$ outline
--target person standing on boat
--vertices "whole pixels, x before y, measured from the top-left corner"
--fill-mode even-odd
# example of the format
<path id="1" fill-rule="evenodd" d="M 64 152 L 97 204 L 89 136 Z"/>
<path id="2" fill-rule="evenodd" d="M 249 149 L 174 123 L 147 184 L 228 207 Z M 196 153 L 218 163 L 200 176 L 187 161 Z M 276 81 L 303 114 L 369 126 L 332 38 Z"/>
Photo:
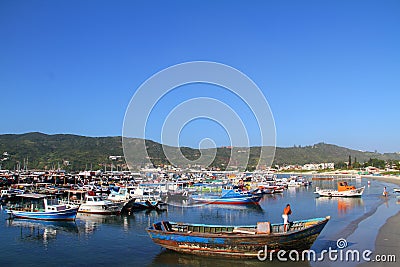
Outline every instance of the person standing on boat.
<path id="1" fill-rule="evenodd" d="M 291 209 L 290 204 L 287 204 L 283 211 L 282 217 L 284 221 L 284 230 L 285 232 L 288 230 L 289 218 L 289 214 L 290 216 L 292 212 Z"/>

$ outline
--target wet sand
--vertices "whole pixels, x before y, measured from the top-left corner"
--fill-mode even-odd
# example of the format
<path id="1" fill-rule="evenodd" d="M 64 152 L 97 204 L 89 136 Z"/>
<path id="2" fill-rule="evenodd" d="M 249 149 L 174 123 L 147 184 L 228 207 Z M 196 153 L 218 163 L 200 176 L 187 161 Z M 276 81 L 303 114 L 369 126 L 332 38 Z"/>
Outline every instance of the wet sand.
<path id="1" fill-rule="evenodd" d="M 396 255 L 396 262 L 374 262 L 364 263 L 359 266 L 398 266 L 400 259 L 400 210 L 396 215 L 389 218 L 386 222 L 380 229 L 377 236 L 375 243 L 375 250 L 372 255 Z M 373 182 L 373 180 L 377 180 L 398 185 L 400 187 L 400 177 L 374 177 L 372 178 L 367 178 Z M 388 193 L 391 195 L 400 195 L 399 193 L 393 192 L 392 188 L 388 188 Z"/>

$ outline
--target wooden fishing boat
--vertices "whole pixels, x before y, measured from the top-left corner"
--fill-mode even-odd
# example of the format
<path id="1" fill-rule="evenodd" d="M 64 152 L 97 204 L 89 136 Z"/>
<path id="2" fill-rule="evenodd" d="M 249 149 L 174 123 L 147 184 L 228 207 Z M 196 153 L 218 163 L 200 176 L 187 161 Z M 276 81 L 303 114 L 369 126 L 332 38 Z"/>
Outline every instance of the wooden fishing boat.
<path id="1" fill-rule="evenodd" d="M 365 187 L 365 186 L 358 188 L 357 187 L 348 185 L 347 182 L 338 182 L 338 188 L 337 190 L 331 189 L 321 189 L 317 186 L 316 189 L 315 193 L 319 195 L 321 197 L 361 197 L 364 191 Z"/>
<path id="2" fill-rule="evenodd" d="M 13 218 L 17 218 L 37 220 L 70 221 L 75 220 L 79 206 L 71 206 L 63 204 L 58 203 L 57 199 L 48 199 L 46 195 L 38 194 L 23 194 L 17 196 L 22 198 L 20 203 L 14 204 L 16 205 L 11 205 L 6 208 L 6 212 Z"/>
<path id="3" fill-rule="evenodd" d="M 291 250 L 302 251 L 310 248 L 330 218 L 328 215 L 327 217 L 296 221 L 292 222 L 286 232 L 283 224 L 271 224 L 268 222 L 261 222 L 256 225 L 246 226 L 211 225 L 199 224 L 178 223 L 165 221 L 154 223 L 147 231 L 151 239 L 157 244 L 168 249 L 183 253 L 211 256 L 249 258 L 257 257 L 260 250 L 265 250 L 266 246 L 268 251 L 275 250 Z"/>

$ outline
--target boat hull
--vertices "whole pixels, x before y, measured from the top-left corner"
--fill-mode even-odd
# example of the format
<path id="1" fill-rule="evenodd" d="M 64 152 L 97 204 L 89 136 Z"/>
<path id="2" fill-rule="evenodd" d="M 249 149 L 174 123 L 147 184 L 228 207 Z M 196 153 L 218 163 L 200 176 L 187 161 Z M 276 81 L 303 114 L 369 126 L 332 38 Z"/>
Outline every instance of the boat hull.
<path id="1" fill-rule="evenodd" d="M 221 196 L 206 195 L 204 196 L 192 196 L 192 198 L 195 202 L 209 204 L 227 204 L 231 205 L 240 204 L 258 204 L 262 197 L 262 195 L 254 194 L 253 194 L 249 192 L 236 189 L 222 189 L 222 193 Z"/>
<path id="2" fill-rule="evenodd" d="M 201 198 L 195 199 L 196 202 L 208 204 L 231 205 L 232 205 L 253 204 L 258 205 L 259 200 L 260 202 L 261 197 L 258 197 L 254 198 L 241 198 L 223 199 L 224 198 L 216 199 L 199 199 Z"/>
<path id="3" fill-rule="evenodd" d="M 82 210 L 84 211 L 79 211 L 79 213 L 88 214 L 106 215 L 118 215 L 122 212 L 117 211 L 113 212 L 105 211 L 89 210 Z"/>
<path id="4" fill-rule="evenodd" d="M 327 218 L 320 221 L 311 227 L 302 230 L 294 231 L 289 231 L 285 233 L 258 234 L 236 234 L 231 232 L 209 233 L 192 232 L 166 231 L 155 230 L 153 226 L 147 230 L 152 240 L 157 244 L 167 249 L 173 250 L 182 253 L 210 256 L 241 258 L 256 258 L 260 251 L 283 250 L 291 250 L 302 251 L 310 248 L 330 218 Z"/>
<path id="5" fill-rule="evenodd" d="M 262 197 L 258 196 L 257 197 L 245 198 L 246 197 L 230 198 L 218 198 L 212 199 L 214 198 L 196 198 L 194 199 L 196 202 L 208 204 L 224 204 L 231 205 L 250 204 L 258 204 Z"/>
<path id="6" fill-rule="evenodd" d="M 38 211 L 34 212 L 23 211 L 11 210 L 6 210 L 6 212 L 12 216 L 14 218 L 26 219 L 37 220 L 58 221 L 71 221 L 75 220 L 77 214 L 78 208 L 72 208 L 61 211 L 47 212 L 42 212 Z"/>
<path id="7" fill-rule="evenodd" d="M 237 200 L 227 200 L 223 199 L 215 200 L 209 200 L 203 199 L 205 200 L 196 200 L 196 202 L 208 204 L 228 205 L 238 205 L 249 204 L 253 204 L 258 205 L 258 201 L 246 200 L 239 199 Z"/>
<path id="8" fill-rule="evenodd" d="M 124 202 L 114 203 L 110 201 L 83 201 L 80 205 L 78 211 L 80 213 L 94 214 L 105 215 L 115 215 L 120 214 L 122 209 L 125 204 Z"/>
<path id="9" fill-rule="evenodd" d="M 94 205 L 89 205 L 81 204 L 78 211 L 80 213 L 92 214 L 109 215 L 116 215 L 121 213 L 121 208 L 114 206 L 108 207 L 110 206 Z"/>
<path id="10" fill-rule="evenodd" d="M 126 209 L 131 211 L 134 210 L 149 210 L 153 209 L 156 210 L 160 208 L 158 208 L 159 202 L 157 201 L 151 201 L 153 202 L 147 201 L 141 201 L 135 202 L 137 201 L 132 201 L 126 205 Z"/>

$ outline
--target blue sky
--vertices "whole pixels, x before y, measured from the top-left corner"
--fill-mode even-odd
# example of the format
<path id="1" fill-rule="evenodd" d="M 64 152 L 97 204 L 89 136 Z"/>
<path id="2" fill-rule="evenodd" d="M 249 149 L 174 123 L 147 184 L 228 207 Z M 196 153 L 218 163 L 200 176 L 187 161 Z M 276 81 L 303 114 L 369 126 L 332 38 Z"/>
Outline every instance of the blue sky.
<path id="1" fill-rule="evenodd" d="M 14 1 L 2 0 L 0 4 L 0 88 L 2 113 L 0 127 L 0 133 L 22 133 L 36 131 L 47 133 L 68 133 L 92 136 L 112 136 L 121 135 L 125 110 L 136 89 L 151 76 L 165 68 L 178 63 L 197 60 L 214 61 L 229 65 L 248 75 L 261 88 L 275 117 L 277 146 L 309 145 L 319 142 L 331 143 L 356 149 L 383 152 L 400 151 L 399 133 L 400 65 L 400 1 L 144 1 Z M 217 145 L 229 145 L 227 135 L 222 128 L 211 121 L 194 121 L 182 131 L 181 144 L 196 147 L 199 140 L 205 137 L 215 138 Z M 199 89 L 192 95 L 214 97 L 228 101 L 230 96 L 210 87 L 192 86 Z M 148 138 L 160 141 L 159 127 L 153 125 L 149 130 Z M 164 106 L 174 105 L 177 98 L 165 97 Z M 238 113 L 247 111 L 238 104 Z"/>

